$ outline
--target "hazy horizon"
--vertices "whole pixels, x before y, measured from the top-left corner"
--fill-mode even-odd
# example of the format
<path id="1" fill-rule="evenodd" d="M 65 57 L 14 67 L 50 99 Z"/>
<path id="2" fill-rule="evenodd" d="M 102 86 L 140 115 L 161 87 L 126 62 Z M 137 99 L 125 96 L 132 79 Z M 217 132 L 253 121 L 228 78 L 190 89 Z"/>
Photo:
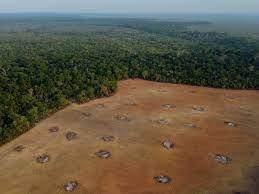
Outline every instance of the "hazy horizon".
<path id="1" fill-rule="evenodd" d="M 217 13 L 226 14 L 255 14 L 259 13 L 259 1 L 255 0 L 249 0 L 245 1 L 241 0 L 220 0 L 213 2 L 210 0 L 183 0 L 179 1 L 173 0 L 140 0 L 142 1 L 134 0 L 127 0 L 123 1 L 115 0 L 95 0 L 94 2 L 89 0 L 61 0 L 63 1 L 53 0 L 36 1 L 34 0 L 0 0 L 0 13 L 20 13 L 27 12 L 40 13 L 44 12 L 65 13 L 80 13 L 84 12 L 93 13 L 117 13 L 121 14 L 124 13 L 128 14 L 133 13 L 151 13 L 155 14 L 172 13 L 202 13 L 213 14 Z"/>

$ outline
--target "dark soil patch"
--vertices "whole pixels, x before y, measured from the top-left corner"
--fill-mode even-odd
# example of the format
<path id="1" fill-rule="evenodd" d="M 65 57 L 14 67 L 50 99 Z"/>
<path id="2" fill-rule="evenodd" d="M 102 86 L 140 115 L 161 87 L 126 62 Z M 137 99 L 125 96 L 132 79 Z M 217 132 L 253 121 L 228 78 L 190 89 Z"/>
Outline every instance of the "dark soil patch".
<path id="1" fill-rule="evenodd" d="M 256 166 L 252 167 L 249 171 L 249 175 L 254 182 L 259 184 L 259 166 Z"/>
<path id="2" fill-rule="evenodd" d="M 70 181 L 64 185 L 64 187 L 65 191 L 69 192 L 73 192 L 78 186 L 79 185 L 77 181 Z"/>
<path id="3" fill-rule="evenodd" d="M 104 135 L 102 138 L 102 140 L 106 142 L 110 142 L 114 141 L 115 137 L 114 139 L 114 136 L 108 135 Z"/>
<path id="4" fill-rule="evenodd" d="M 246 191 L 233 191 L 232 194 L 252 194 L 250 192 Z"/>
<path id="5" fill-rule="evenodd" d="M 95 153 L 95 156 L 96 154 L 99 158 L 106 159 L 110 157 L 111 157 L 111 153 L 109 151 L 103 150 L 101 150 Z"/>
<path id="6" fill-rule="evenodd" d="M 169 176 L 161 175 L 159 176 L 155 176 L 153 179 L 157 182 L 163 184 L 167 184 L 171 182 L 172 180 Z"/>
<path id="7" fill-rule="evenodd" d="M 67 140 L 70 141 L 75 139 L 78 138 L 78 134 L 74 132 L 68 132 L 66 135 Z"/>
<path id="8" fill-rule="evenodd" d="M 52 133 L 58 132 L 60 130 L 59 127 L 56 126 L 54 127 L 49 128 L 49 132 Z"/>
<path id="9" fill-rule="evenodd" d="M 23 151 L 25 148 L 25 146 L 21 145 L 19 145 L 15 147 L 14 150 L 14 151 L 19 152 Z"/>
<path id="10" fill-rule="evenodd" d="M 252 191 L 256 194 L 259 193 L 259 166 L 253 166 L 255 167 L 251 167 L 248 171 L 248 178 L 252 179 L 251 180 L 251 182 L 250 187 Z"/>
<path id="11" fill-rule="evenodd" d="M 39 156 L 36 158 L 37 163 L 47 163 L 50 159 L 49 155 L 47 154 L 43 154 Z"/>
<path id="12" fill-rule="evenodd" d="M 219 163 L 224 164 L 226 165 L 231 163 L 232 159 L 229 157 L 224 155 L 218 154 L 216 154 L 214 159 Z"/>

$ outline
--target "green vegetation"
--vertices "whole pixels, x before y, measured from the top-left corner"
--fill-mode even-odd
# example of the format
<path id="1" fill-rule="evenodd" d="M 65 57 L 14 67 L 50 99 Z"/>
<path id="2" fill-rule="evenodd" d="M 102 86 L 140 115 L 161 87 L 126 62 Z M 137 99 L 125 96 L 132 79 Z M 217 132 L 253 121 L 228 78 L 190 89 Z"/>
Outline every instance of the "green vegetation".
<path id="1" fill-rule="evenodd" d="M 243 89 L 248 88 L 259 89 L 259 46 L 258 39 L 251 37 L 235 37 L 223 33 L 190 31 L 187 27 L 197 25 L 208 25 L 208 22 L 176 22 L 140 19 L 85 19 L 81 17 L 60 17 L 52 18 L 44 16 L 31 19 L 25 16 L 17 18 L 13 17 L 6 19 L 3 15 L 0 19 L 0 143 L 4 143 L 23 133 L 40 120 L 52 112 L 62 108 L 71 102 L 84 102 L 97 97 L 108 96 L 116 90 L 118 80 L 130 78 L 140 78 L 157 81 L 223 88 Z"/>

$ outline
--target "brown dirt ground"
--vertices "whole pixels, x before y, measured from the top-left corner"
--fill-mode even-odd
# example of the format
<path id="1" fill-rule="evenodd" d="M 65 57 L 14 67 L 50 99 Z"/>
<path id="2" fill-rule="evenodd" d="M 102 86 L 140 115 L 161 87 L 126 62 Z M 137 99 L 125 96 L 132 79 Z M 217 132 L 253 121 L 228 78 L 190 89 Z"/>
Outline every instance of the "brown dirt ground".
<path id="1" fill-rule="evenodd" d="M 95 100 L 82 105 L 73 104 L 41 122 L 30 131 L 0 148 L 0 194 L 60 194 L 65 193 L 63 185 L 72 180 L 77 180 L 80 186 L 72 193 L 89 194 L 230 194 L 234 191 L 249 191 L 254 194 L 258 194 L 258 175 L 252 179 L 249 173 L 254 166 L 259 166 L 259 91 L 249 91 L 227 90 L 169 84 L 152 82 L 140 80 L 128 80 L 119 82 L 118 92 L 112 97 Z M 214 154 L 219 154 L 230 156 L 233 162 L 229 165 L 218 164 L 214 159 Z M 152 178 L 158 175 L 169 175 L 172 179 L 171 184 L 158 184 Z M 164 139 L 173 139 L 175 146 L 173 150 L 166 150 L 161 144 Z M 45 153 L 50 156 L 50 162 L 43 164 L 36 163 L 36 157 Z M 94 154 L 100 150 L 106 150 L 111 152 L 112 156 L 107 159 L 101 159 Z M 68 131 L 73 131 L 78 134 L 78 138 L 68 142 L 65 136 Z M 103 142 L 102 135 L 111 135 L 115 137 L 113 142 Z M 193 111 L 192 106 L 201 106 L 205 108 L 205 112 Z M 49 128 L 57 125 L 61 129 L 55 133 L 50 133 Z M 12 151 L 18 145 L 24 145 L 25 149 L 20 152 Z M 173 104 L 177 108 L 169 109 L 163 109 L 163 104 Z M 126 115 L 129 120 L 116 120 L 117 115 Z M 238 125 L 232 128 L 226 125 L 224 121 L 234 122 Z M 194 123 L 198 127 L 192 128 L 186 127 L 185 123 Z M 158 119 L 165 119 L 169 123 L 164 125 L 157 122 Z M 105 107 L 95 107 L 103 103 Z"/>

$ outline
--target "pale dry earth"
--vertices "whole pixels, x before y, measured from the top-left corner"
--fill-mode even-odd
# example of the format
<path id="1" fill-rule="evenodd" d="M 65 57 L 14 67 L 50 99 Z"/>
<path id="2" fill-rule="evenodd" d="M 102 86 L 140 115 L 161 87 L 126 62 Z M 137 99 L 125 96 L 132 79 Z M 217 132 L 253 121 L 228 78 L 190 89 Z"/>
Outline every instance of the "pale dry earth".
<path id="1" fill-rule="evenodd" d="M 78 186 L 73 193 L 82 194 L 231 194 L 235 192 L 249 192 L 253 194 L 258 194 L 259 164 L 259 91 L 226 90 L 151 82 L 140 80 L 127 80 L 119 82 L 119 88 L 115 95 L 108 98 L 98 99 L 81 105 L 73 104 L 58 112 L 41 122 L 28 132 L 0 148 L 0 194 L 60 194 L 67 193 L 64 189 L 64 185 L 69 181 L 78 180 Z M 231 163 L 226 165 L 218 163 L 214 158 L 215 154 L 224 154 L 232 159 Z M 173 180 L 168 184 L 159 184 L 152 178 L 159 175 L 167 175 Z M 108 150 L 112 156 L 103 160 L 94 154 L 100 150 Z M 50 160 L 46 163 L 37 163 L 35 158 L 44 153 L 50 155 Z M 168 138 L 174 142 L 174 149 L 165 149 L 161 143 Z M 77 132 L 78 138 L 69 141 L 65 138 L 68 131 Z M 102 135 L 113 135 L 115 140 L 108 142 L 102 141 Z M 22 145 L 26 148 L 20 152 L 12 150 L 18 145 Z M 56 132 L 50 133 L 49 128 L 57 126 L 61 129 Z M 203 107 L 205 111 L 199 111 L 192 109 L 197 106 Z M 230 127 L 224 122 L 233 122 L 236 126 Z M 166 104 L 175 105 L 170 108 L 163 107 Z M 186 126 L 186 124 L 195 124 L 196 128 Z M 162 122 L 158 122 L 159 118 Z"/>

